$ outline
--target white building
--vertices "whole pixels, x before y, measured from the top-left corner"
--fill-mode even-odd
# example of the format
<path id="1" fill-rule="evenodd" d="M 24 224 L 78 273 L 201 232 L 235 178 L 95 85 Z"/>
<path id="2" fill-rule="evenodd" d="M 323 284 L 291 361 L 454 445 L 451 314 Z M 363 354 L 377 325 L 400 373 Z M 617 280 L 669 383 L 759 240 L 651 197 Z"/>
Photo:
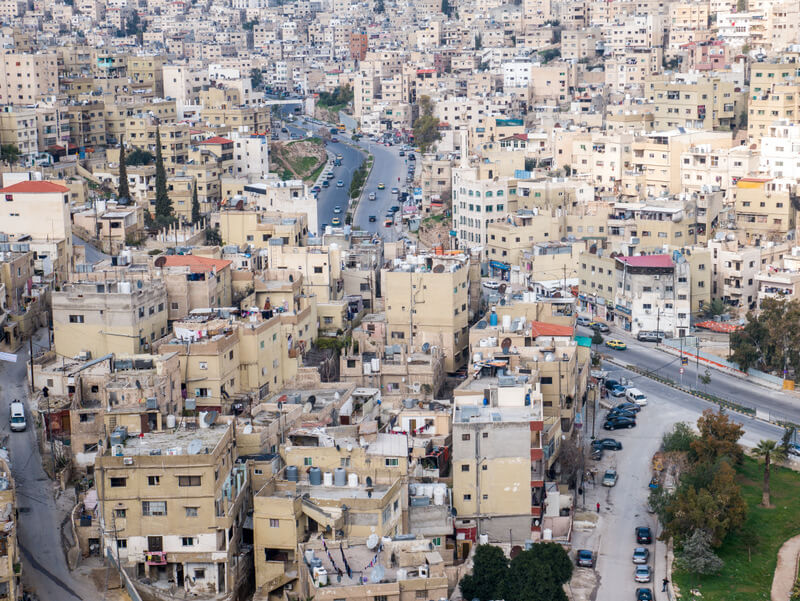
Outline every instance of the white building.
<path id="1" fill-rule="evenodd" d="M 268 177 L 269 171 L 269 144 L 266 136 L 251 133 L 242 128 L 242 130 L 231 132 L 231 138 L 234 143 L 234 173 L 237 177 L 244 176 L 252 176 L 258 179 L 264 179 Z"/>
<path id="2" fill-rule="evenodd" d="M 759 170 L 773 178 L 786 178 L 800 180 L 800 125 L 781 121 L 769 127 L 769 134 L 761 139 L 761 148 Z"/>

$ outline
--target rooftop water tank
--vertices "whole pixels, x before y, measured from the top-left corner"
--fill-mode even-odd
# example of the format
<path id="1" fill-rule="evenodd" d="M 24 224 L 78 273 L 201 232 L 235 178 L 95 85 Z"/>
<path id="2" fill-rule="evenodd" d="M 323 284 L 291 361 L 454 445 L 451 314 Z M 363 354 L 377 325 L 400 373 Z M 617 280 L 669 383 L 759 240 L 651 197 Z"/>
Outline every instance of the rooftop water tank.
<path id="1" fill-rule="evenodd" d="M 333 484 L 333 474 L 330 472 L 325 472 L 323 475 L 323 482 L 324 486 L 332 486 Z"/>
<path id="2" fill-rule="evenodd" d="M 349 487 L 354 488 L 358 487 L 359 481 L 358 475 L 355 473 L 351 472 L 348 476 L 347 482 Z"/>
<path id="3" fill-rule="evenodd" d="M 286 477 L 287 481 L 294 482 L 298 482 L 299 479 L 298 474 L 298 467 L 291 465 L 286 467 Z"/>
<path id="4" fill-rule="evenodd" d="M 496 312 L 494 308 L 492 308 L 490 316 L 490 326 L 497 326 L 498 324 L 498 320 Z"/>
<path id="5" fill-rule="evenodd" d="M 340 467 L 335 469 L 334 476 L 334 482 L 335 486 L 346 486 L 347 478 L 346 470 Z"/>
<path id="6" fill-rule="evenodd" d="M 309 471 L 309 480 L 311 485 L 316 486 L 321 485 L 322 481 L 322 473 L 319 467 L 311 467 Z"/>

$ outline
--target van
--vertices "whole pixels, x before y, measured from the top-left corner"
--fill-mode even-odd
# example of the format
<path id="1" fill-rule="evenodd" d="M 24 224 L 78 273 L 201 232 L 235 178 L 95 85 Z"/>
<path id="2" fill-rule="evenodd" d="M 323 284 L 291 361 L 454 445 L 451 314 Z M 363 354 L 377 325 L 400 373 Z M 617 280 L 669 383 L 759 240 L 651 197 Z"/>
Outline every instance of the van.
<path id="1" fill-rule="evenodd" d="M 9 416 L 10 427 L 12 431 L 24 431 L 27 427 L 24 406 L 20 401 L 13 401 L 10 406 L 10 418 Z"/>
<path id="2" fill-rule="evenodd" d="M 625 397 L 627 401 L 634 403 L 640 406 L 644 406 L 647 405 L 647 398 L 645 394 L 636 388 L 630 388 L 626 390 Z"/>
<path id="3" fill-rule="evenodd" d="M 637 335 L 637 341 L 654 342 L 658 342 L 662 341 L 665 337 L 664 332 L 660 331 L 640 331 Z"/>

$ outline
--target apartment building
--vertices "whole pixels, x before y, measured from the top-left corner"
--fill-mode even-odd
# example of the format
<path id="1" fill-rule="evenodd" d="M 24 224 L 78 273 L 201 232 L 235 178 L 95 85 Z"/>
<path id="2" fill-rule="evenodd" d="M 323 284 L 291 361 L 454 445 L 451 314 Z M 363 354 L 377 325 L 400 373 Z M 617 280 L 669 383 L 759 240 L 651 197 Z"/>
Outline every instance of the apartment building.
<path id="1" fill-rule="evenodd" d="M 385 303 L 387 342 L 406 342 L 415 350 L 420 349 L 427 343 L 429 347 L 437 346 L 444 351 L 444 369 L 448 372 L 454 372 L 465 363 L 468 351 L 468 323 L 470 311 L 468 295 L 468 256 L 460 252 L 456 254 L 419 254 L 396 260 L 391 266 L 381 271 L 381 288 Z"/>
<path id="2" fill-rule="evenodd" d="M 800 113 L 800 82 L 796 81 L 800 71 L 796 63 L 755 63 L 751 69 L 750 86 L 748 105 L 748 144 L 760 145 L 761 138 L 770 132 L 770 126 L 779 121 L 796 122 Z"/>
<path id="3" fill-rule="evenodd" d="M 739 179 L 749 176 L 759 171 L 759 159 L 764 164 L 763 154 L 746 146 L 735 146 L 728 148 L 714 148 L 710 145 L 700 143 L 690 147 L 685 151 L 681 153 L 680 164 L 681 191 L 692 193 L 719 188 L 727 198 Z M 788 160 L 785 165 L 790 165 Z"/>
<path id="4" fill-rule="evenodd" d="M 168 255 L 156 261 L 156 267 L 160 268 L 160 274 L 166 288 L 168 303 L 168 321 L 186 318 L 193 310 L 211 307 L 231 307 L 232 282 L 231 261 L 186 254 L 184 255 Z"/>
<path id="5" fill-rule="evenodd" d="M 153 95 L 158 98 L 164 98 L 164 84 L 163 69 L 164 57 L 156 55 L 144 56 L 129 56 L 127 66 L 127 74 L 135 88 L 150 90 Z"/>
<path id="6" fill-rule="evenodd" d="M 800 125 L 787 121 L 775 123 L 769 126 L 768 131 L 761 139 L 761 143 L 759 167 L 760 172 L 776 179 L 800 180 L 800 142 Z"/>
<path id="7" fill-rule="evenodd" d="M 488 224 L 505 219 L 506 214 L 512 209 L 509 205 L 511 192 L 515 187 L 515 180 L 508 177 L 494 177 L 496 167 L 482 165 L 477 167 L 467 167 L 463 158 L 462 166 L 452 169 L 452 186 L 453 228 L 456 232 L 456 238 L 461 248 L 476 247 L 485 247 L 488 241 Z"/>
<path id="8" fill-rule="evenodd" d="M 57 57 L 56 53 L 43 53 L 31 54 L 10 52 L 2 55 L 0 59 L 0 105 L 30 105 L 34 104 L 44 97 L 59 94 Z"/>
<path id="9" fill-rule="evenodd" d="M 640 331 L 662 331 L 671 336 L 684 337 L 689 330 L 691 319 L 691 272 L 689 264 L 681 253 L 676 252 L 671 255 L 663 254 L 628 256 L 616 256 L 615 261 L 615 274 L 614 319 L 625 330 L 635 335 Z"/>
<path id="10" fill-rule="evenodd" d="M 111 353 L 130 355 L 146 352 L 151 343 L 167 335 L 167 295 L 162 283 L 157 280 L 135 280 L 137 281 L 73 282 L 52 293 L 52 311 L 55 352 L 62 356 L 73 357 L 87 353 L 92 357 L 101 357 Z"/>
<path id="11" fill-rule="evenodd" d="M 4 459 L 0 457 L 0 505 L 4 509 L 0 513 L 0 521 L 3 525 L 2 532 L 0 536 L 0 599 L 12 601 L 22 598 L 22 574 L 21 555 L 17 540 L 18 508 L 15 488 L 16 484 L 9 463 Z"/>
<path id="12" fill-rule="evenodd" d="M 16 146 L 20 153 L 22 159 L 27 160 L 34 159 L 39 151 L 38 143 L 37 112 L 31 108 L 16 107 L 12 105 L 5 105 L 0 112 L 0 144 Z"/>
<path id="13" fill-rule="evenodd" d="M 668 130 L 677 128 L 710 130 L 729 129 L 738 122 L 737 100 L 740 96 L 736 84 L 719 78 L 701 77 L 683 78 L 679 76 L 671 78 L 663 77 L 647 84 L 650 99 L 653 103 L 654 117 L 653 127 L 657 130 Z"/>
<path id="14" fill-rule="evenodd" d="M 279 240 L 286 246 L 306 246 L 309 233 L 305 213 L 288 213 L 271 211 L 239 210 L 228 205 L 219 212 L 220 233 L 224 242 L 241 247 L 248 246 L 255 248 L 265 248 L 269 245 L 271 240 Z"/>
<path id="15" fill-rule="evenodd" d="M 4 199 L 3 207 L 7 212 L 3 214 L 1 230 L 13 239 L 25 236 L 38 240 L 66 240 L 66 252 L 71 256 L 72 250 L 69 188 L 55 182 L 24 179 L 7 185 L 0 189 Z M 6 173 L 3 182 L 13 182 L 18 178 Z M 27 178 L 29 174 L 20 174 Z"/>
<path id="16" fill-rule="evenodd" d="M 124 568 L 134 578 L 135 586 L 151 593 L 170 583 L 190 595 L 235 595 L 243 585 L 248 569 L 244 559 L 242 534 L 247 510 L 250 485 L 245 465 L 236 463 L 238 452 L 234 441 L 232 420 L 218 422 L 197 430 L 181 427 L 171 432 L 150 432 L 126 441 L 124 433 L 115 433 L 96 461 L 102 544 L 108 553 L 118 555 Z"/>
<path id="17" fill-rule="evenodd" d="M 793 180 L 750 177 L 738 180 L 734 193 L 736 222 L 740 240 L 745 243 L 757 240 L 782 242 L 796 226 L 796 184 Z"/>

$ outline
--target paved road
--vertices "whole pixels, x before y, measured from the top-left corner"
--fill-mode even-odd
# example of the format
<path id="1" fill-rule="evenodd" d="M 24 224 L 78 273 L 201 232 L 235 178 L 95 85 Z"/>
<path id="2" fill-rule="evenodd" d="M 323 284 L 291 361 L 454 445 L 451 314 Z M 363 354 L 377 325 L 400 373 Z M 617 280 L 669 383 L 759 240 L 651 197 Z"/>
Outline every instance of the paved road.
<path id="1" fill-rule="evenodd" d="M 12 399 L 27 399 L 26 363 L 28 356 L 28 346 L 24 345 L 18 353 L 17 363 L 0 362 L 0 436 L 6 437 L 16 486 L 19 519 L 18 536 L 23 563 L 23 579 L 27 589 L 35 591 L 41 601 L 72 601 L 76 599 L 94 600 L 99 597 L 90 582 L 74 578 L 67 568 L 59 534 L 61 514 L 56 508 L 53 484 L 42 469 L 41 458 L 35 439 L 35 429 L 32 425 L 34 415 L 28 410 L 29 427 L 25 432 L 11 433 L 9 429 L 7 408 Z M 41 329 L 35 340 L 35 350 L 47 345 L 47 331 Z"/>
<path id="2" fill-rule="evenodd" d="M 787 419 L 795 423 L 800 423 L 800 398 L 794 394 L 770 389 L 716 370 L 710 369 L 711 381 L 707 388 L 709 393 L 738 403 L 767 411 L 775 418 Z M 612 332 L 603 338 L 621 338 L 629 347 L 624 351 L 614 351 L 607 348 L 603 350 L 622 361 L 653 372 L 681 383 L 680 366 L 680 359 L 657 349 L 655 343 L 642 343 L 624 334 L 618 329 L 612 327 Z M 682 382 L 686 386 L 694 387 L 696 382 L 699 390 L 706 389 L 696 376 L 697 372 L 696 364 L 690 360 L 684 371 Z M 591 329 L 579 327 L 579 333 L 591 336 Z M 703 375 L 706 368 L 701 363 L 698 375 Z"/>
<path id="3" fill-rule="evenodd" d="M 635 526 L 649 526 L 656 534 L 660 533 L 655 515 L 647 512 L 651 457 L 658 448 L 662 436 L 675 422 L 684 421 L 694 424 L 704 409 L 717 407 L 706 402 L 634 373 L 606 363 L 604 367 L 611 376 L 623 376 L 633 379 L 638 387 L 648 396 L 648 405 L 640 412 L 636 427 L 630 430 L 605 431 L 601 429 L 602 419 L 598 419 L 596 425 L 598 437 L 612 437 L 623 442 L 623 450 L 615 452 L 607 451 L 600 462 L 590 461 L 586 468 L 597 467 L 599 474 L 596 485 L 586 485 L 585 505 L 581 497 L 578 505 L 594 513 L 596 503 L 600 501 L 601 507 L 597 528 L 588 532 L 576 531 L 573 540 L 573 549 L 587 548 L 599 553 L 596 568 L 600 580 L 595 601 L 618 601 L 622 599 L 633 599 L 637 586 L 649 586 L 655 589 L 658 601 L 666 601 L 666 594 L 659 593 L 665 572 L 665 546 L 661 543 L 650 545 L 651 557 L 650 564 L 655 570 L 654 582 L 636 585 L 633 578 L 634 568 L 631 557 L 635 545 L 634 530 Z M 731 419 L 744 425 L 745 433 L 741 441 L 746 446 L 750 447 L 767 438 L 779 440 L 783 431 L 778 427 L 731 413 Z M 608 488 L 599 485 L 604 469 L 615 468 L 620 476 L 616 487 Z M 586 428 L 586 436 L 591 436 L 591 419 Z M 600 411 L 599 418 L 603 417 L 606 411 Z"/>

